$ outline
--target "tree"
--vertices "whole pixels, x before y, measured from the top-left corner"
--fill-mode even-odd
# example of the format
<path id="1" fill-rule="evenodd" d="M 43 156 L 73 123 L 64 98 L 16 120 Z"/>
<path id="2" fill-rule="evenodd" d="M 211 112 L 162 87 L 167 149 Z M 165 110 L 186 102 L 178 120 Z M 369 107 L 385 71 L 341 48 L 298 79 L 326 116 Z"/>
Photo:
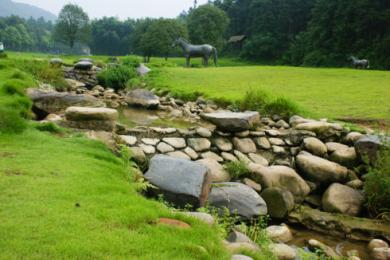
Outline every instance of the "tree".
<path id="1" fill-rule="evenodd" d="M 224 34 L 227 28 L 229 23 L 229 19 L 225 12 L 217 7 L 216 7 L 211 4 L 206 4 L 199 7 L 190 11 L 187 21 L 189 34 L 191 42 L 195 44 L 202 44 L 206 43 L 211 44 L 218 48 L 222 48 L 224 41 Z"/>
<path id="2" fill-rule="evenodd" d="M 77 41 L 82 42 L 88 41 L 90 33 L 89 18 L 87 14 L 83 11 L 81 7 L 72 4 L 68 4 L 63 7 L 59 15 L 59 17 L 55 27 L 55 38 L 61 42 L 65 43 L 72 49 Z"/>
<path id="3" fill-rule="evenodd" d="M 160 18 L 162 19 L 155 20 L 151 23 L 146 31 L 141 38 L 140 46 L 143 54 L 147 62 L 152 55 L 159 55 L 164 57 L 167 59 L 169 55 L 172 51 L 172 44 L 174 40 L 180 37 L 187 37 L 188 33 L 186 28 L 184 24 L 177 20 L 173 19 L 164 19 Z"/>

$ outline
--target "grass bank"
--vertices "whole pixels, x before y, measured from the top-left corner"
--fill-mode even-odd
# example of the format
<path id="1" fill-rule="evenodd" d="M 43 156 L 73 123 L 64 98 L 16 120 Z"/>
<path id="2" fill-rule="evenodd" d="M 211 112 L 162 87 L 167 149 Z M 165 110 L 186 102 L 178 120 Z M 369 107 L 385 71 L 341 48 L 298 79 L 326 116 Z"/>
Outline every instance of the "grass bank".
<path id="1" fill-rule="evenodd" d="M 137 193 L 131 170 L 127 161 L 117 157 L 101 143 L 89 140 L 79 134 L 54 135 L 36 130 L 28 119 L 31 102 L 24 95 L 25 88 L 37 85 L 31 72 L 18 70 L 13 58 L 0 61 L 0 228 L 0 259 L 188 259 L 226 259 L 230 257 L 222 245 L 220 235 L 216 228 L 211 228 L 193 219 L 176 214 L 164 205 L 155 201 L 148 200 Z M 190 229 L 180 229 L 156 224 L 159 217 L 180 219 L 192 225 Z"/>
<path id="2" fill-rule="evenodd" d="M 284 96 L 296 102 L 305 110 L 315 117 L 342 118 L 348 117 L 358 119 L 390 120 L 390 71 L 366 71 L 346 69 L 303 68 L 282 66 L 239 66 L 237 67 L 217 67 L 189 69 L 178 67 L 164 68 L 153 76 L 153 83 L 160 88 L 165 88 L 180 96 L 190 96 L 196 94 L 203 94 L 209 98 L 222 99 L 230 101 L 236 101 L 241 99 L 249 89 L 261 89 L 275 96 Z"/>

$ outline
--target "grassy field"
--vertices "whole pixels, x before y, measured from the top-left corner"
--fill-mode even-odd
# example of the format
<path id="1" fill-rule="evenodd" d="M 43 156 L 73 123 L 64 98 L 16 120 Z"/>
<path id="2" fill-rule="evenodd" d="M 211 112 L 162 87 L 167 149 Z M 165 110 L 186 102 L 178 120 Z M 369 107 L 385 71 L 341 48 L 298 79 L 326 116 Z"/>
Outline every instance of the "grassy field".
<path id="1" fill-rule="evenodd" d="M 287 97 L 296 102 L 312 116 L 333 118 L 350 117 L 360 119 L 381 119 L 390 120 L 390 71 L 360 71 L 349 69 L 304 68 L 281 66 L 240 66 L 238 67 L 217 67 L 188 69 L 180 67 L 164 68 L 160 73 L 156 73 L 153 81 L 157 86 L 168 89 L 174 93 L 183 96 L 193 93 L 201 93 L 210 98 L 220 98 L 232 101 L 238 100 L 244 96 L 247 90 L 260 88 L 275 96 L 282 96 Z"/>
<path id="2" fill-rule="evenodd" d="M 136 185 L 133 181 L 131 169 L 126 161 L 116 156 L 101 143 L 89 140 L 79 134 L 56 135 L 36 130 L 32 123 L 22 119 L 30 105 L 23 93 L 24 88 L 35 85 L 32 75 L 14 68 L 17 63 L 12 60 L 0 60 L 0 227 L 0 259 L 230 259 L 222 244 L 222 238 L 216 227 L 212 228 L 193 219 L 173 212 L 163 204 L 152 200 L 148 200 L 136 192 Z M 183 230 L 156 224 L 159 217 L 165 217 L 183 220 L 191 225 L 190 229 Z"/>

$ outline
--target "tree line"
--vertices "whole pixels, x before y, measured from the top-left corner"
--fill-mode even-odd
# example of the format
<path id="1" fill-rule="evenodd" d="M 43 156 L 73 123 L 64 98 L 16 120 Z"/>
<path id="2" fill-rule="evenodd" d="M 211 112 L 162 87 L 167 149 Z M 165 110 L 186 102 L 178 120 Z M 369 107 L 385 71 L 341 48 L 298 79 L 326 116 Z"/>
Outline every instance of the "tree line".
<path id="1" fill-rule="evenodd" d="M 113 17 L 90 20 L 87 14 L 79 7 L 71 4 L 64 6 L 56 23 L 46 22 L 42 19 L 32 19 L 26 20 L 16 17 L 0 18 L 0 41 L 4 42 L 8 48 L 17 50 L 60 51 L 72 50 L 78 44 L 83 43 L 89 46 L 93 54 L 117 55 L 138 54 L 146 57 L 157 56 L 168 57 L 179 53 L 171 47 L 173 40 L 179 37 L 187 38 L 194 44 L 208 43 L 217 47 L 222 54 L 265 63 L 305 66 L 345 66 L 349 64 L 348 58 L 352 55 L 370 60 L 374 68 L 390 69 L 390 1 L 385 0 L 251 0 L 214 0 L 205 5 L 195 6 L 184 12 L 174 19 L 159 18 L 129 19 L 123 21 Z M 229 37 L 243 34 L 246 38 L 239 48 L 228 42 Z M 73 19 L 70 24 L 69 17 Z"/>

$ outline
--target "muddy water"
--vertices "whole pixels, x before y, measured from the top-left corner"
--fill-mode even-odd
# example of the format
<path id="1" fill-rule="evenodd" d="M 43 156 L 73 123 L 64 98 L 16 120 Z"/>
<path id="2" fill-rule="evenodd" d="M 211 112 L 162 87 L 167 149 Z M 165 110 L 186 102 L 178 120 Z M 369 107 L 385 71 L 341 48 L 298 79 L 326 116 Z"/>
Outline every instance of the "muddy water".
<path id="1" fill-rule="evenodd" d="M 368 242 L 353 241 L 351 240 L 331 236 L 313 231 L 308 230 L 302 227 L 296 226 L 289 226 L 293 233 L 294 239 L 287 244 L 303 248 L 303 247 L 307 246 L 306 241 L 311 239 L 315 239 L 329 246 L 335 250 L 338 254 L 344 256 L 348 256 L 348 251 L 355 250 L 358 252 L 358 256 L 363 260 L 367 260 L 371 259 L 368 252 L 367 248 Z"/>

